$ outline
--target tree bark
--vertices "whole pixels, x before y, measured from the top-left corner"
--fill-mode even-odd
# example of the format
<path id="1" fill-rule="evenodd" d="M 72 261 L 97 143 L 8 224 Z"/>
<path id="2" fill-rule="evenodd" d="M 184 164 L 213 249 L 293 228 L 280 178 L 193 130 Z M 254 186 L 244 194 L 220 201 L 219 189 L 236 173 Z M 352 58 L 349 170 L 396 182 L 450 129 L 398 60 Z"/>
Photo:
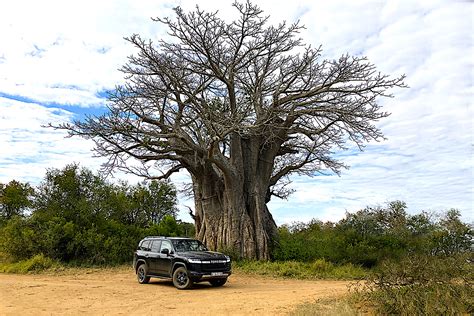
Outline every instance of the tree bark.
<path id="1" fill-rule="evenodd" d="M 271 172 L 272 162 L 265 161 L 264 155 L 259 155 L 260 141 L 240 139 L 239 149 L 243 159 L 238 164 L 234 164 L 234 172 L 230 175 L 224 174 L 211 163 L 204 163 L 192 176 L 195 201 L 195 211 L 196 237 L 202 241 L 212 250 L 224 250 L 240 257 L 262 260 L 270 259 L 272 243 L 276 234 L 276 225 L 267 207 L 266 200 Z"/>

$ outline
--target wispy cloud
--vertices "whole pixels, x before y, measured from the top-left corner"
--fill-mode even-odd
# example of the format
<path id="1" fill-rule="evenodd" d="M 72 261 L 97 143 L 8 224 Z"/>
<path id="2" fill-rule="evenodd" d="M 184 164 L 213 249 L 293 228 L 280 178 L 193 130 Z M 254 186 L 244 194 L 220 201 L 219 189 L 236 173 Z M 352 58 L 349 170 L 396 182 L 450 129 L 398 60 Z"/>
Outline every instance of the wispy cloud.
<path id="1" fill-rule="evenodd" d="M 0 182 L 5 182 L 15 179 L 37 183 L 44 175 L 46 168 L 61 166 L 76 161 L 91 161 L 90 156 L 91 143 L 76 139 L 64 139 L 65 133 L 41 127 L 50 122 L 56 124 L 70 120 L 73 114 L 60 108 L 47 108 L 37 104 L 21 102 L 0 97 Z M 98 167 L 95 162 L 93 167 Z"/>
<path id="2" fill-rule="evenodd" d="M 158 27 L 149 20 L 152 14 L 165 14 L 170 10 L 163 7 L 163 3 L 155 1 L 140 1 L 139 6 L 130 1 L 57 1 L 47 0 L 39 2 L 19 0 L 2 5 L 0 13 L 0 40 L 3 44 L 0 48 L 2 59 L 0 66 L 0 91 L 34 99 L 40 102 L 50 102 L 86 106 L 102 106 L 104 100 L 96 96 L 98 92 L 110 89 L 122 81 L 122 75 L 117 71 L 132 52 L 132 46 L 125 44 L 123 37 L 137 32 L 155 38 L 159 33 Z"/>

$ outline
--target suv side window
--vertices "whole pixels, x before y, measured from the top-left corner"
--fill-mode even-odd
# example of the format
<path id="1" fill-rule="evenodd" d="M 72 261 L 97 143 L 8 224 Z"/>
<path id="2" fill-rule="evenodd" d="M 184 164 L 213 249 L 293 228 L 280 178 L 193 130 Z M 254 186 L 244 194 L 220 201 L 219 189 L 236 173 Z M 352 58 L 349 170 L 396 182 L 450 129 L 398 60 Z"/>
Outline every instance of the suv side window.
<path id="1" fill-rule="evenodd" d="M 161 243 L 161 245 L 160 252 L 164 250 L 164 249 L 168 249 L 171 254 L 172 249 L 173 249 L 170 241 L 166 240 L 163 240 Z"/>
<path id="2" fill-rule="evenodd" d="M 140 246 L 140 249 L 144 251 L 149 251 L 150 249 L 150 241 L 148 240 L 145 241 L 144 240 Z"/>
<path id="3" fill-rule="evenodd" d="M 160 252 L 160 248 L 161 242 L 160 240 L 153 240 L 151 246 L 151 251 L 156 253 Z"/>

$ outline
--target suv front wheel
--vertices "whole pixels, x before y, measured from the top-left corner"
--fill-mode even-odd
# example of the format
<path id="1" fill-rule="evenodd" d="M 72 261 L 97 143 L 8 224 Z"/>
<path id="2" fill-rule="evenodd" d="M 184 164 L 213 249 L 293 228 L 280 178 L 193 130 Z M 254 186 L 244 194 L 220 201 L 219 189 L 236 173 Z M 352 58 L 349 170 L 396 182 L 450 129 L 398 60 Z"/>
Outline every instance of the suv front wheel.
<path id="1" fill-rule="evenodd" d="M 182 289 L 188 289 L 192 287 L 193 283 L 191 279 L 189 277 L 187 269 L 183 267 L 179 267 L 174 271 L 173 276 L 173 283 L 176 288 L 181 290 Z"/>

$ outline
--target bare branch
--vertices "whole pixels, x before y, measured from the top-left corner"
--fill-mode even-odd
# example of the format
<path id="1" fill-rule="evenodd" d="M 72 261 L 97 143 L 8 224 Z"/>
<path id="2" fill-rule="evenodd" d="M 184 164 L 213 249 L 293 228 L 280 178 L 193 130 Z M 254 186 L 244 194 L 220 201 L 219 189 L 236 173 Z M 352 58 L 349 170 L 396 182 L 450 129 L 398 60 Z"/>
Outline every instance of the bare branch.
<path id="1" fill-rule="evenodd" d="M 294 173 L 311 176 L 327 172 L 339 173 L 346 166 L 334 158 L 334 152 L 353 146 L 363 147 L 367 142 L 383 140 L 383 135 L 374 123 L 390 114 L 381 110 L 376 101 L 382 97 L 391 97 L 389 90 L 395 87 L 405 87 L 402 76 L 394 79 L 382 74 L 364 57 L 343 56 L 334 60 L 322 60 L 320 47 L 305 46 L 298 34 L 302 28 L 298 23 L 288 24 L 268 25 L 268 19 L 259 7 L 248 2 L 235 2 L 236 16 L 234 21 L 227 22 L 220 18 L 217 12 L 206 12 L 198 8 L 191 12 L 185 12 L 179 7 L 175 9 L 175 18 L 157 18 L 153 20 L 166 26 L 173 41 L 159 40 L 155 43 L 134 34 L 126 39 L 137 51 L 121 69 L 126 79 L 126 84 L 116 88 L 109 98 L 110 112 L 104 115 L 54 127 L 67 130 L 70 136 L 80 136 L 94 141 L 96 155 L 110 158 L 105 167 L 109 170 L 118 169 L 149 178 L 166 178 L 181 169 L 186 169 L 195 177 L 209 166 L 217 173 L 220 180 L 246 182 L 251 174 L 267 185 L 268 194 L 283 197 L 291 191 L 284 189 L 287 177 Z"/>

